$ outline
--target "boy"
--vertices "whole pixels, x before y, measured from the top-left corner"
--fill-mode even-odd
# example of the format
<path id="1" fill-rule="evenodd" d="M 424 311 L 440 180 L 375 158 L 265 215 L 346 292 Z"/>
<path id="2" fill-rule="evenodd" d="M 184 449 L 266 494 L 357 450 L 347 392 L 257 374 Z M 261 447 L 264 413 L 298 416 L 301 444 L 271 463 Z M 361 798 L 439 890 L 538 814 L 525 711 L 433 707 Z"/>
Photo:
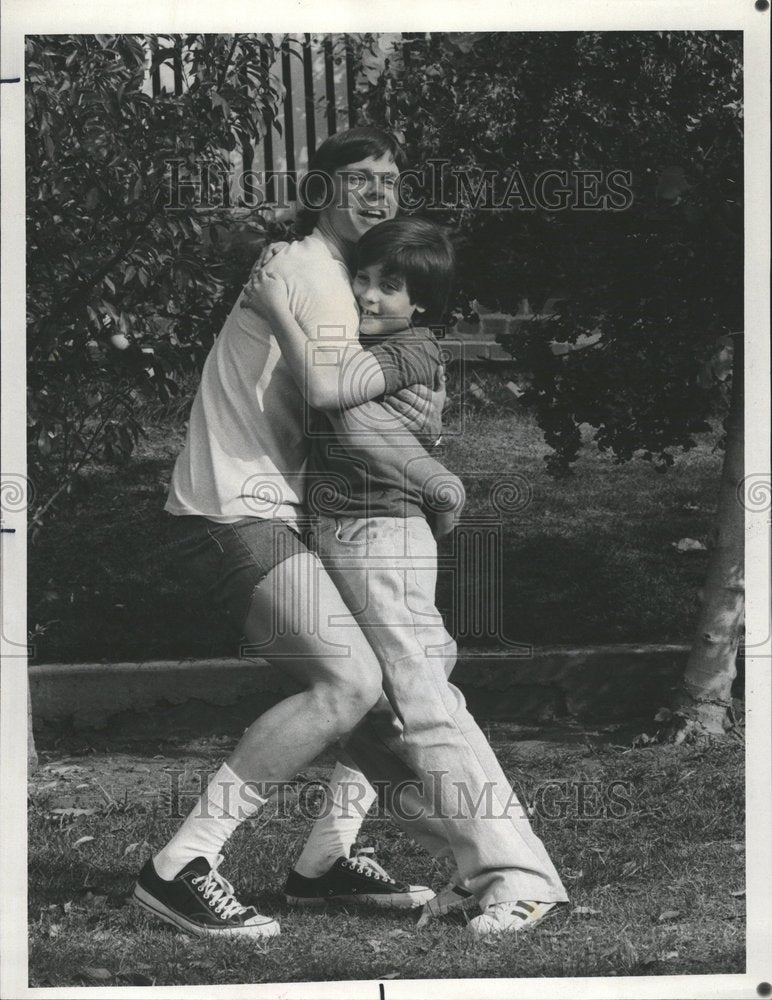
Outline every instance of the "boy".
<path id="1" fill-rule="evenodd" d="M 437 537 L 451 531 L 455 515 L 451 511 L 430 513 L 431 529 L 421 493 L 408 485 L 398 452 L 368 451 L 368 426 L 356 422 L 356 407 L 344 414 L 314 418 L 306 505 L 319 518 L 315 548 L 382 665 L 384 698 L 346 743 L 372 781 L 380 781 L 388 771 L 384 758 L 397 757 L 417 780 L 419 814 L 410 832 L 438 855 L 452 853 L 467 889 L 452 889 L 427 909 L 438 914 L 477 900 L 485 912 L 469 924 L 476 935 L 533 927 L 566 895 L 540 841 L 535 837 L 490 747 L 467 710 L 461 692 L 446 680 L 455 662 L 455 645 L 434 605 Z M 453 254 L 448 238 L 431 222 L 410 218 L 383 222 L 366 233 L 357 244 L 353 288 L 361 312 L 360 341 L 364 347 L 388 340 L 395 366 L 405 366 L 423 385 L 436 386 L 442 369 L 439 345 L 428 330 L 411 326 L 415 316 L 431 322 L 441 318 L 452 280 Z M 271 321 L 284 351 L 295 352 L 307 341 L 288 310 L 281 285 L 267 275 L 255 278 L 246 303 Z M 286 890 L 291 902 L 310 903 L 329 877 L 323 869 L 331 862 L 314 830 L 297 866 L 315 861 L 322 872 L 314 877 L 291 871 Z M 498 800 L 496 815 L 461 815 L 457 806 L 459 785 L 479 801 L 478 791 L 491 789 Z M 400 801 L 389 801 L 395 819 L 400 816 Z M 395 401 L 385 397 L 380 405 L 395 407 Z"/>

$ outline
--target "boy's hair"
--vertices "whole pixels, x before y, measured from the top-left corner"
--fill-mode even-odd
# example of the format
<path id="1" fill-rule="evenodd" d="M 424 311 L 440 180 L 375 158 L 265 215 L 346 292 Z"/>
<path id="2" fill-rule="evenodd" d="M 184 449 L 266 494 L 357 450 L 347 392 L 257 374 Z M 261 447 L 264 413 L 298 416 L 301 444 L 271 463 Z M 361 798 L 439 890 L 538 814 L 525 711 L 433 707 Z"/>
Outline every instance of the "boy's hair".
<path id="1" fill-rule="evenodd" d="M 386 153 L 391 153 L 399 170 L 403 170 L 407 164 L 407 157 L 402 147 L 394 136 L 374 126 L 362 126 L 335 133 L 322 142 L 310 159 L 307 174 L 301 179 L 298 192 L 298 206 L 296 226 L 301 235 L 308 235 L 315 227 L 321 208 L 313 207 L 324 199 L 326 191 L 322 190 L 325 186 L 320 175 L 331 177 L 339 168 L 372 156 L 378 159 Z"/>
<path id="2" fill-rule="evenodd" d="M 411 301 L 425 310 L 425 320 L 430 323 L 440 322 L 445 310 L 452 283 L 455 262 L 453 247 L 445 231 L 433 222 L 413 217 L 405 217 L 386 221 L 378 224 L 362 236 L 356 246 L 356 267 L 363 268 L 380 264 L 382 273 L 402 278 L 405 282 Z"/>

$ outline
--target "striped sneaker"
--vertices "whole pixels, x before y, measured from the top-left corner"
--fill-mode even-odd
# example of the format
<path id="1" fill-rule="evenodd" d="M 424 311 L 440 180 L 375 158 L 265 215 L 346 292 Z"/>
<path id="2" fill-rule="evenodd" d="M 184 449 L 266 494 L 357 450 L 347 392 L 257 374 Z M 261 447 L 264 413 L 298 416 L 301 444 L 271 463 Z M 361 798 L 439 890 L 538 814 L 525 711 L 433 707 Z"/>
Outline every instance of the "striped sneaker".
<path id="1" fill-rule="evenodd" d="M 468 930 L 474 937 L 484 937 L 494 934 L 519 932 L 529 930 L 535 927 L 553 911 L 557 904 L 553 902 L 516 901 L 518 902 L 500 902 L 489 905 L 483 914 L 474 918 L 469 922 Z"/>
<path id="2" fill-rule="evenodd" d="M 213 867 L 205 857 L 197 857 L 186 864 L 174 879 L 164 880 L 158 875 L 150 858 L 139 874 L 133 893 L 133 902 L 162 920 L 188 933 L 198 936 L 252 938 L 277 936 L 280 932 L 279 923 L 275 919 L 259 914 L 254 907 L 242 905 L 235 897 L 233 886 L 216 870 L 223 856 L 219 854 Z"/>
<path id="3" fill-rule="evenodd" d="M 423 905 L 435 895 L 429 887 L 397 882 L 372 858 L 360 853 L 349 860 L 342 856 L 335 861 L 328 871 L 315 878 L 306 877 L 293 870 L 289 873 L 285 889 L 287 903 L 294 906 L 317 907 L 332 902 L 367 904 L 387 908 L 411 909 Z"/>
<path id="4" fill-rule="evenodd" d="M 466 912 L 478 908 L 478 901 L 474 895 L 460 886 L 451 882 L 434 897 L 425 904 L 417 925 L 419 928 L 425 926 L 430 920 L 439 918 L 449 914 Z"/>

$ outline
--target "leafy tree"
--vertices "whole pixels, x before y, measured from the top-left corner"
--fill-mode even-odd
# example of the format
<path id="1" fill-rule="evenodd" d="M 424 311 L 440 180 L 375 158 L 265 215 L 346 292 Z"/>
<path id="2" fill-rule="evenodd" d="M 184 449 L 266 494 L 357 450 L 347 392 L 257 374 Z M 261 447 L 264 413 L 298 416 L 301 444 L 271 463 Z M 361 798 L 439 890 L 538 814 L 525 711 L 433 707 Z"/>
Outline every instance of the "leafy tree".
<path id="1" fill-rule="evenodd" d="M 743 328 L 741 34 L 724 32 L 416 34 L 373 73 L 379 40 L 365 36 L 366 78 L 359 95 L 363 120 L 388 124 L 403 134 L 415 164 L 435 164 L 415 181 L 414 197 L 457 232 L 459 271 L 455 310 L 472 317 L 474 301 L 514 314 L 524 298 L 540 313 L 552 298 L 551 314 L 522 324 L 502 342 L 529 376 L 528 396 L 553 452 L 547 459 L 553 475 L 568 475 L 580 445 L 580 424 L 590 425 L 596 444 L 622 462 L 641 457 L 665 472 L 678 449 L 691 449 L 711 417 L 728 409 L 732 335 Z M 700 634 L 711 636 L 710 652 L 698 641 L 671 720 L 680 734 L 695 727 L 723 731 L 742 616 L 742 545 L 735 489 L 741 468 L 738 419 L 734 420 L 732 453 L 726 462 L 718 542 L 706 591 Z M 578 184 L 584 185 L 596 207 L 580 210 Z M 570 342 L 576 349 L 556 356 L 553 341 Z M 612 198 L 611 181 L 630 192 Z M 742 372 L 736 368 L 735 415 Z M 549 170 L 568 171 L 568 176 L 543 177 Z"/>
<path id="2" fill-rule="evenodd" d="M 33 36 L 27 39 L 26 119 L 29 439 L 29 460 L 39 502 L 30 519 L 33 535 L 62 494 L 77 489 L 79 471 L 88 459 L 125 461 L 143 430 L 136 414 L 142 395 L 165 399 L 176 392 L 178 375 L 201 363 L 255 257 L 249 239 L 226 240 L 238 219 L 220 212 L 229 153 L 238 143 L 255 141 L 271 126 L 282 92 L 268 70 L 275 44 L 272 36 L 181 35 L 167 36 Z M 176 92 L 145 93 L 146 80 L 165 63 L 176 74 Z M 266 226 L 257 215 L 251 217 L 246 234 L 264 243 Z"/>

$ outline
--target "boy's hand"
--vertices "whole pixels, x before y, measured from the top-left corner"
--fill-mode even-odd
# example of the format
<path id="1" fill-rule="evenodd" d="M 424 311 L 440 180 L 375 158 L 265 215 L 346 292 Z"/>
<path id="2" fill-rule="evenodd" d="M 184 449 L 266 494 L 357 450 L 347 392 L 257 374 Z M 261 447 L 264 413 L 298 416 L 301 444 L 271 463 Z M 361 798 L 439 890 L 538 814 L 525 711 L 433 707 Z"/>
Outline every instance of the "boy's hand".
<path id="1" fill-rule="evenodd" d="M 285 241 L 279 241 L 274 243 L 268 244 L 264 247 L 259 256 L 255 266 L 256 269 L 262 269 L 276 254 L 290 244 Z"/>
<path id="2" fill-rule="evenodd" d="M 431 529 L 436 540 L 451 533 L 454 527 L 456 520 L 456 514 L 453 512 L 441 512 L 439 513 L 434 513 L 428 518 Z"/>
<path id="3" fill-rule="evenodd" d="M 284 280 L 259 268 L 255 268 L 243 290 L 241 308 L 251 309 L 262 318 L 270 322 L 277 313 L 287 308 L 288 298 L 288 290 Z"/>

